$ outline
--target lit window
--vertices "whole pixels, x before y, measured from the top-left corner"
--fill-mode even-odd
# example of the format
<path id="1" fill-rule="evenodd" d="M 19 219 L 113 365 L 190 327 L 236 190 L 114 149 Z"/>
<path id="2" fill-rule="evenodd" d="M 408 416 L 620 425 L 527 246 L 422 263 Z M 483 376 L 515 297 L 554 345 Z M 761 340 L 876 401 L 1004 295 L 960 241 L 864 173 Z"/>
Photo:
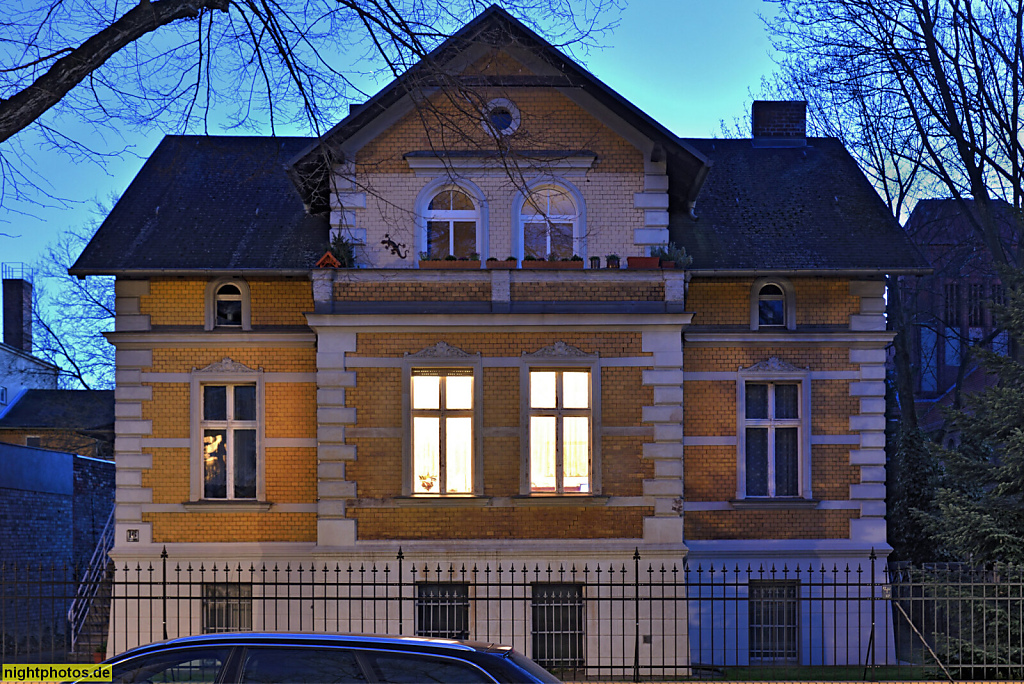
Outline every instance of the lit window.
<path id="1" fill-rule="evenodd" d="M 747 497 L 795 497 L 800 495 L 800 385 L 793 383 L 770 383 L 747 382 L 745 388 L 745 491 Z"/>
<path id="2" fill-rule="evenodd" d="M 590 372 L 581 370 L 545 370 L 530 370 L 529 438 L 530 452 L 530 488 L 532 492 L 581 493 L 591 492 L 591 419 Z"/>
<path id="3" fill-rule="evenodd" d="M 417 494 L 473 494 L 474 394 L 474 378 L 472 369 L 461 369 L 413 369 L 411 374 L 412 444 L 412 493 Z"/>
<path id="4" fill-rule="evenodd" d="M 576 254 L 583 256 L 583 242 L 579 224 L 580 212 L 573 199 L 565 189 L 555 186 L 545 186 L 531 191 L 530 195 L 523 204 L 521 212 L 521 224 L 523 240 L 523 256 L 530 256 L 543 260 L 551 258 L 568 258 Z"/>
<path id="5" fill-rule="evenodd" d="M 760 289 L 758 297 L 759 326 L 785 326 L 785 297 L 781 288 L 775 284 L 767 284 Z"/>
<path id="6" fill-rule="evenodd" d="M 203 499 L 255 499 L 257 495 L 257 393 L 255 384 L 233 385 L 217 385 L 205 384 L 202 390 Z"/>
<path id="7" fill-rule="evenodd" d="M 478 252 L 477 243 L 477 233 L 480 217 L 477 207 L 468 195 L 457 189 L 447 189 L 439 192 L 431 199 L 426 212 L 426 251 L 432 259 L 443 259 L 447 256 L 466 257 Z"/>

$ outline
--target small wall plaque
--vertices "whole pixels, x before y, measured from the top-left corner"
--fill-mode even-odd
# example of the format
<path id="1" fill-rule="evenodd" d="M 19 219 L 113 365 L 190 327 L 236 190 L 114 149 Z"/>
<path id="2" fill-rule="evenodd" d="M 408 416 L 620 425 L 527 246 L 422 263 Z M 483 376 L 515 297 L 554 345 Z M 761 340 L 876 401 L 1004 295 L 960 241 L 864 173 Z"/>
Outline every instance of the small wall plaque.
<path id="1" fill-rule="evenodd" d="M 139 542 L 139 529 L 126 529 L 126 541 L 130 543 L 135 543 Z"/>

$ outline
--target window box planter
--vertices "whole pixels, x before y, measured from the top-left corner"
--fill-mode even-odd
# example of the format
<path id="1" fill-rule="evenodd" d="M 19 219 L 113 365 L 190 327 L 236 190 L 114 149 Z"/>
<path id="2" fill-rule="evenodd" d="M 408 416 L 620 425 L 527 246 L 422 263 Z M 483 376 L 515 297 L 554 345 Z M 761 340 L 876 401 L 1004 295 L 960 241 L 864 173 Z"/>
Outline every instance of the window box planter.
<path id="1" fill-rule="evenodd" d="M 629 256 L 627 259 L 627 264 L 629 269 L 659 269 L 661 260 L 659 257 L 641 257 Z"/>
<path id="2" fill-rule="evenodd" d="M 524 260 L 522 263 L 522 269 L 562 270 L 560 269 L 583 269 L 584 261 L 540 261 L 542 260 L 530 261 Z"/>
<path id="3" fill-rule="evenodd" d="M 420 269 L 469 270 L 479 270 L 481 266 L 481 261 L 477 260 L 472 261 L 450 260 L 420 260 L 418 263 Z"/>
<path id="4" fill-rule="evenodd" d="M 666 260 L 661 258 L 660 263 L 660 268 L 665 269 L 675 269 L 675 261 Z"/>
<path id="5" fill-rule="evenodd" d="M 497 270 L 515 270 L 518 266 L 518 261 L 499 260 L 501 261 L 489 261 L 485 262 L 486 269 Z"/>

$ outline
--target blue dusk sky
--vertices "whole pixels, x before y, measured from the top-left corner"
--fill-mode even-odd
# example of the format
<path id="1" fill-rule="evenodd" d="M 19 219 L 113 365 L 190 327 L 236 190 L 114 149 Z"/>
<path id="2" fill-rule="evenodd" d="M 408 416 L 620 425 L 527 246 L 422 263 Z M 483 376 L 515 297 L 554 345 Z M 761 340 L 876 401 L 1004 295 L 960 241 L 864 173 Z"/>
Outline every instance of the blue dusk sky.
<path id="1" fill-rule="evenodd" d="M 775 6 L 759 0 L 629 0 L 616 29 L 602 40 L 606 47 L 581 57 L 586 67 L 600 79 L 678 135 L 685 137 L 712 137 L 720 134 L 720 123 L 748 118 L 751 93 L 757 93 L 762 78 L 774 72 L 769 41 L 760 15 L 772 15 Z M 64 200 L 63 206 L 36 206 L 6 198 L 0 212 L 0 232 L 12 237 L 0 236 L 0 262 L 35 263 L 46 246 L 66 228 L 82 226 L 96 219 L 96 201 L 106 202 L 122 193 L 164 134 L 179 131 L 154 129 L 147 134 L 130 134 L 124 140 L 130 151 L 109 160 L 102 168 L 90 163 L 75 164 L 59 154 L 34 154 L 37 172 L 52 184 L 51 195 Z M 10 142 L 31 148 L 28 137 L 7 142 L 7 155 L 15 151 Z M 377 91 L 384 83 L 366 85 L 369 92 Z M 304 131 L 290 130 L 281 133 L 296 135 Z"/>

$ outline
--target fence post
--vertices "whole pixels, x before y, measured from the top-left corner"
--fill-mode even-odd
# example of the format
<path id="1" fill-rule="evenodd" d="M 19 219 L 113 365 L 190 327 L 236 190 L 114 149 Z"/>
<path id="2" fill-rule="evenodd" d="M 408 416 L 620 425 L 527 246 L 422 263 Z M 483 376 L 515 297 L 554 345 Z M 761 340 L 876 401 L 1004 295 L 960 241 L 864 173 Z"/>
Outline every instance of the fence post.
<path id="1" fill-rule="evenodd" d="M 633 557 L 634 563 L 634 602 L 635 622 L 634 645 L 634 665 L 633 682 L 639 682 L 639 656 L 640 634 L 640 617 L 639 580 L 639 562 L 641 557 L 637 546 Z"/>
<path id="2" fill-rule="evenodd" d="M 403 628 L 403 563 L 404 555 L 401 547 L 400 546 L 397 554 L 398 570 L 398 613 L 399 635 L 404 635 Z"/>
<path id="3" fill-rule="evenodd" d="M 162 563 L 162 637 L 165 642 L 168 638 L 167 627 L 167 583 L 166 579 L 168 554 L 165 545 L 160 555 Z"/>

